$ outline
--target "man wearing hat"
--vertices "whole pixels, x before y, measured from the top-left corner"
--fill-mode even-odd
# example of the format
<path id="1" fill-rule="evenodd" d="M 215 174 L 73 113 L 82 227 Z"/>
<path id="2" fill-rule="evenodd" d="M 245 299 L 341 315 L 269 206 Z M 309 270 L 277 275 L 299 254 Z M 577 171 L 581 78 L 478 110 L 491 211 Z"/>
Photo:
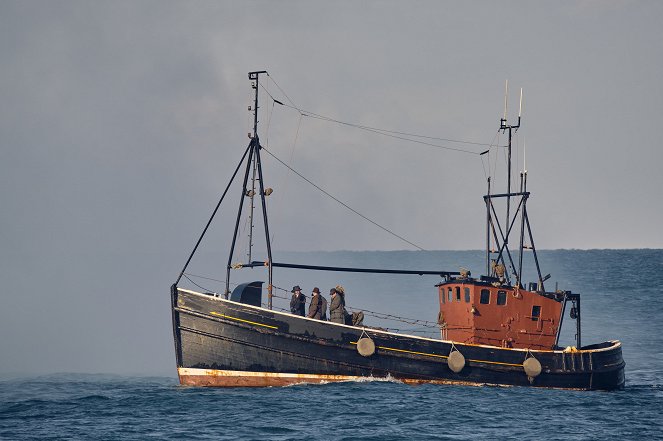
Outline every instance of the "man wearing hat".
<path id="1" fill-rule="evenodd" d="M 329 310 L 330 312 L 330 321 L 341 324 L 345 323 L 343 302 L 341 297 L 335 288 L 331 288 L 330 293 L 331 297 Z"/>
<path id="2" fill-rule="evenodd" d="M 307 317 L 316 319 L 320 320 L 322 315 L 321 306 L 321 298 L 319 288 L 315 287 L 313 289 Z"/>
<path id="3" fill-rule="evenodd" d="M 301 289 L 297 284 L 292 290 L 293 295 L 290 302 L 290 307 L 291 313 L 298 315 L 305 316 L 305 312 L 306 296 L 301 293 Z"/>

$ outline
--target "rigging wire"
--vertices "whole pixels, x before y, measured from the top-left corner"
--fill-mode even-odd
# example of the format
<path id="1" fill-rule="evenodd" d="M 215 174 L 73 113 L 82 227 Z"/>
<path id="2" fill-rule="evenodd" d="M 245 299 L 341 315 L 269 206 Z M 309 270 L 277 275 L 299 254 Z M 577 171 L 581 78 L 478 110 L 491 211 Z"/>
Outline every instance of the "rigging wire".
<path id="1" fill-rule="evenodd" d="M 305 116 L 285 92 L 271 75 L 267 72 L 267 79 L 272 81 L 279 90 L 286 98 L 294 108 L 298 110 L 300 115 L 291 150 L 288 164 L 291 165 L 294 161 L 294 156 L 299 136 L 303 116 Z M 272 115 L 275 104 L 285 105 L 280 101 L 275 99 L 269 91 L 269 81 L 268 81 L 266 88 L 261 82 L 260 84 L 262 88 L 272 100 Z M 278 187 L 284 189 L 277 194 L 277 197 L 281 198 L 280 194 L 287 194 L 286 190 L 288 181 L 287 174 L 282 178 L 281 185 Z M 275 236 L 275 232 L 272 232 L 271 244 L 274 245 Z M 271 114 L 269 120 L 271 122 Z M 266 147 L 270 147 L 267 144 Z"/>
<path id="2" fill-rule="evenodd" d="M 272 105 L 268 112 L 268 116 L 267 123 L 265 131 L 265 146 L 269 147 L 269 133 L 271 121 L 274 112 L 274 108 L 276 103 L 272 100 Z M 263 90 L 267 90 L 267 93 L 269 88 L 269 83 L 267 83 L 267 89 L 263 85 Z"/>
<path id="3" fill-rule="evenodd" d="M 263 147 L 263 150 L 284 166 L 308 183 L 326 195 L 352 212 L 369 222 L 386 232 L 397 238 L 422 251 L 426 250 L 419 246 L 374 221 L 346 204 L 320 187 L 288 165 L 268 150 Z"/>
<path id="4" fill-rule="evenodd" d="M 286 98 L 290 103 L 299 113 L 303 115 L 303 111 L 298 107 L 295 104 L 280 86 L 273 77 L 268 72 L 267 74 L 268 78 L 272 81 L 279 90 Z M 269 91 L 265 91 L 270 97 L 274 101 L 279 104 L 284 105 L 281 101 L 276 100 L 270 93 L 269 95 Z M 264 87 L 263 90 L 265 90 Z"/>
<path id="5" fill-rule="evenodd" d="M 438 329 L 439 325 L 435 322 L 426 320 L 416 319 L 390 314 L 372 311 L 361 307 L 355 307 L 348 305 L 348 309 L 355 311 L 362 311 L 365 315 L 374 317 L 380 319 L 397 321 L 414 325 L 421 325 L 421 327 L 434 328 Z M 273 288 L 287 293 L 291 292 L 289 290 L 273 285 Z M 286 300 L 290 300 L 288 297 L 280 296 L 273 293 L 272 297 Z"/>
<path id="6" fill-rule="evenodd" d="M 304 116 L 324 121 L 331 122 L 359 129 L 384 136 L 406 141 L 422 145 L 448 150 L 475 155 L 479 155 L 479 152 L 477 152 L 465 149 L 452 147 L 409 138 L 405 136 L 412 136 L 427 139 L 438 139 L 452 142 L 456 142 L 480 145 L 484 146 L 488 144 L 473 143 L 473 142 L 430 137 L 421 135 L 407 134 L 399 135 L 400 132 L 366 126 L 342 121 L 316 114 L 312 112 L 307 112 Z"/>
<path id="7" fill-rule="evenodd" d="M 205 276 L 198 275 L 190 273 L 185 273 L 185 275 L 192 277 L 194 277 L 206 280 L 218 282 L 224 284 L 226 283 L 226 281 Z M 233 283 L 231 282 L 231 284 L 235 284 Z"/>
<path id="8" fill-rule="evenodd" d="M 440 326 L 435 322 L 428 320 L 413 319 L 413 318 L 373 311 L 368 309 L 355 306 L 348 306 L 348 308 L 353 311 L 362 311 L 365 315 L 384 320 L 388 320 L 397 321 L 414 325 L 419 325 L 426 328 L 437 328 Z M 206 288 L 191 280 L 191 277 L 207 280 L 220 283 L 226 283 L 225 280 L 216 279 L 212 277 L 201 276 L 196 274 L 186 273 L 185 272 L 184 277 L 199 288 L 206 292 L 210 292 L 217 293 L 213 289 Z M 282 291 L 285 293 L 290 293 L 290 290 L 275 285 L 271 285 L 275 290 Z M 281 296 L 272 292 L 272 297 L 284 300 L 289 300 L 289 298 L 285 296 Z M 290 311 L 276 306 L 275 309 L 288 312 Z M 236 282 L 230 284 L 237 286 Z M 389 328 L 393 330 L 397 328 Z M 268 288 L 262 288 L 266 290 Z"/>
<path id="9" fill-rule="evenodd" d="M 497 164 L 499 157 L 499 155 L 497 151 L 495 155 L 494 155 L 491 174 L 492 177 L 496 177 L 497 169 Z M 497 135 L 498 140 L 497 142 L 498 144 L 501 136 L 501 133 L 499 129 L 498 130 L 498 137 Z"/>
<path id="10" fill-rule="evenodd" d="M 269 137 L 271 120 L 274 113 L 275 102 L 272 102 L 272 105 L 268 112 L 268 117 L 265 132 L 265 146 L 269 147 Z"/>
<path id="11" fill-rule="evenodd" d="M 499 130 L 498 130 L 493 138 L 493 140 L 489 149 L 480 154 L 481 156 L 482 167 L 483 169 L 485 178 L 488 179 L 489 176 L 490 178 L 490 150 L 493 146 L 497 147 L 496 142 L 496 138 L 498 141 L 499 137 Z M 483 154 L 488 154 L 487 165 L 488 170 L 486 170 L 486 165 L 483 159 Z"/>
<path id="12" fill-rule="evenodd" d="M 289 163 L 290 167 L 294 161 L 294 156 L 299 136 L 302 120 L 304 116 L 300 115 L 292 146 L 290 153 Z M 285 174 L 282 178 L 281 184 L 283 185 L 278 187 L 283 189 L 277 195 L 283 194 L 287 194 L 287 190 L 288 178 L 289 174 Z M 275 230 L 272 234 L 271 243 L 273 246 L 275 237 Z M 279 200 L 283 197 L 279 196 Z M 277 204 L 276 207 L 281 206 Z"/>
<path id="13" fill-rule="evenodd" d="M 216 291 L 212 290 L 211 290 L 200 285 L 195 282 L 194 282 L 186 273 L 182 275 L 190 282 L 194 285 L 199 288 L 205 292 L 211 292 L 216 294 Z"/>
<path id="14" fill-rule="evenodd" d="M 248 256 L 249 247 L 251 246 L 251 243 L 248 231 L 249 228 L 251 228 L 250 223 L 252 223 L 251 217 L 247 214 L 242 225 L 242 226 L 238 232 L 238 236 L 240 237 L 239 242 L 235 249 L 236 253 L 243 253 L 238 256 L 240 261 L 245 257 L 243 256 Z M 243 195 L 243 197 L 247 197 L 250 200 L 247 196 Z"/>
<path id="15" fill-rule="evenodd" d="M 430 333 L 431 331 L 427 330 L 423 330 L 424 328 L 431 329 L 438 329 L 439 325 L 435 322 L 427 320 L 416 319 L 390 314 L 372 311 L 364 308 L 351 306 L 347 305 L 349 309 L 355 311 L 362 311 L 364 315 L 384 320 L 393 321 L 415 325 L 420 327 L 411 329 L 395 328 L 383 328 L 388 330 L 405 332 L 403 331 L 413 332 Z M 225 284 L 225 281 L 209 277 L 189 273 L 185 273 L 184 277 L 197 287 L 206 292 L 217 294 L 216 291 L 202 286 L 191 279 L 193 277 Z M 273 293 L 271 297 L 285 300 L 289 300 L 288 296 L 283 296 Z M 274 285 L 273 286 L 274 289 L 287 293 L 291 292 L 287 289 Z M 274 305 L 273 308 L 284 312 L 291 312 L 287 309 L 283 308 Z M 264 302 L 263 307 L 268 306 Z M 237 285 L 235 282 L 230 285 Z"/>
<path id="16" fill-rule="evenodd" d="M 262 88 L 273 101 L 285 107 L 296 110 L 300 115 L 312 118 L 347 126 L 390 137 L 423 145 L 475 155 L 481 154 L 475 151 L 436 144 L 415 139 L 411 139 L 411 137 L 432 140 L 459 143 L 468 145 L 485 146 L 492 147 L 494 144 L 483 143 L 447 138 L 427 136 L 400 131 L 379 128 L 358 124 L 343 121 L 315 113 L 315 112 L 304 110 L 295 104 L 272 77 L 268 73 L 269 78 L 273 81 L 276 86 L 287 99 L 290 103 L 290 105 L 284 103 L 274 98 L 265 87 L 261 85 Z"/>

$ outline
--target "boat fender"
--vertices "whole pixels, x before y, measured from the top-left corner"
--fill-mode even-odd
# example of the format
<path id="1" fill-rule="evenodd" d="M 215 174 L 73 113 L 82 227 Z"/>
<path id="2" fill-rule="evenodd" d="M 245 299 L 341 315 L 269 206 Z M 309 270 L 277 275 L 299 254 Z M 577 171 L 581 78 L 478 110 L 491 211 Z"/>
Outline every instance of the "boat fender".
<path id="1" fill-rule="evenodd" d="M 454 349 L 450 352 L 447 361 L 449 367 L 453 372 L 457 373 L 461 372 L 465 365 L 465 358 L 458 350 Z"/>
<path id="2" fill-rule="evenodd" d="M 370 337 L 366 336 L 359 339 L 357 343 L 357 350 L 359 354 L 365 357 L 369 357 L 375 353 L 375 345 L 373 341 Z"/>
<path id="3" fill-rule="evenodd" d="M 530 382 L 541 373 L 542 367 L 540 363 L 537 359 L 533 357 L 528 358 L 524 361 L 523 366 L 525 372 L 530 380 Z"/>

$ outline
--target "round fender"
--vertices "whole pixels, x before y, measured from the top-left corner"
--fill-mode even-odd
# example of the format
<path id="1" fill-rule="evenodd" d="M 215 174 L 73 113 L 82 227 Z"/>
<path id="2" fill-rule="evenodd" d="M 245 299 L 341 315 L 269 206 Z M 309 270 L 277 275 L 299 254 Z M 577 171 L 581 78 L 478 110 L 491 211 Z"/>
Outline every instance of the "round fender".
<path id="1" fill-rule="evenodd" d="M 447 361 L 449 367 L 453 372 L 458 373 L 464 368 L 465 364 L 465 358 L 458 350 L 452 350 L 449 355 Z"/>
<path id="2" fill-rule="evenodd" d="M 523 366 L 524 370 L 528 377 L 533 378 L 539 375 L 542 371 L 542 367 L 539 361 L 535 357 L 530 357 L 524 361 Z"/>
<path id="3" fill-rule="evenodd" d="M 357 350 L 359 354 L 365 357 L 369 357 L 375 353 L 375 345 L 372 339 L 368 337 L 363 337 L 358 340 L 357 345 Z"/>

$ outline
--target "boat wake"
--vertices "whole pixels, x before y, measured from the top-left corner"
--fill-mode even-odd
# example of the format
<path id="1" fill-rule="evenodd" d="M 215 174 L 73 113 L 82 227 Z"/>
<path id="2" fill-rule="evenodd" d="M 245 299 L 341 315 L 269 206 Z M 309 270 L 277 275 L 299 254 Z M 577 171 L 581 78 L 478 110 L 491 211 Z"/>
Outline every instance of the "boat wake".
<path id="1" fill-rule="evenodd" d="M 370 376 L 353 379 L 334 381 L 323 380 L 321 381 L 309 381 L 303 380 L 299 382 L 283 386 L 281 387 L 289 387 L 304 386 L 308 385 L 312 386 L 332 384 L 355 383 L 371 383 L 375 382 L 384 383 L 395 383 L 404 384 L 402 381 L 395 378 L 390 375 L 385 376 L 387 377 L 376 377 Z"/>

